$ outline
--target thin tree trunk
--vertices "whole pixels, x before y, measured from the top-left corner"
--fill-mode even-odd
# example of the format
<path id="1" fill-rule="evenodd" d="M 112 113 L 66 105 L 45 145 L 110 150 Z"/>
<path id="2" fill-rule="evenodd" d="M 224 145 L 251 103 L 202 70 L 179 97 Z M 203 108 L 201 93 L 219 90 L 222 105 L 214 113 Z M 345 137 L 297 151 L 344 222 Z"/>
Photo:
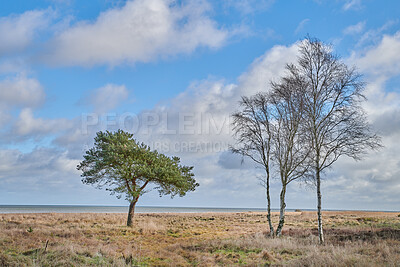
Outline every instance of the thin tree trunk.
<path id="1" fill-rule="evenodd" d="M 280 195 L 280 217 L 278 226 L 276 232 L 276 236 L 279 237 L 281 236 L 282 230 L 284 224 L 285 216 L 285 208 L 286 206 L 285 201 L 286 185 L 283 185 L 282 188 Z"/>
<path id="2" fill-rule="evenodd" d="M 138 200 L 138 198 L 137 198 L 133 200 L 132 200 L 129 207 L 127 222 L 127 226 L 132 226 L 134 214 L 135 206 Z"/>
<path id="3" fill-rule="evenodd" d="M 269 224 L 270 232 L 270 236 L 273 237 L 274 235 L 274 230 L 271 219 L 271 208 L 270 191 L 269 193 L 270 188 L 269 181 L 269 177 L 267 177 L 266 191 L 267 201 L 267 219 Z"/>
<path id="4" fill-rule="evenodd" d="M 319 240 L 320 244 L 322 244 L 324 243 L 324 239 L 322 222 L 321 205 L 322 207 L 321 201 L 322 203 L 321 196 L 321 188 L 320 171 L 318 167 L 316 170 L 317 189 L 317 198 L 318 202 L 317 205 L 318 223 L 318 228 Z"/>

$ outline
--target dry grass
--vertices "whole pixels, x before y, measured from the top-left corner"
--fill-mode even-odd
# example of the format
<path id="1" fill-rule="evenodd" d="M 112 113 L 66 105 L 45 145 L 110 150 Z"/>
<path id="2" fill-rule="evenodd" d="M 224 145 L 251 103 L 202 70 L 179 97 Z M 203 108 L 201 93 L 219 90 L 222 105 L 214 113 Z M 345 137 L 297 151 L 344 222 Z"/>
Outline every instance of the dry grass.
<path id="1" fill-rule="evenodd" d="M 288 212 L 282 238 L 272 239 L 268 237 L 266 218 L 265 213 L 242 213 L 164 214 L 136 214 L 135 226 L 130 228 L 125 226 L 126 214 L 0 214 L 0 266 L 127 266 L 147 265 L 168 266 L 186 266 L 245 265 L 249 266 L 266 265 L 311 266 L 400 266 L 400 218 L 395 213 L 373 212 L 323 212 L 326 232 L 326 244 L 322 246 L 318 244 L 315 214 L 311 212 Z M 279 217 L 275 213 L 272 217 L 276 223 Z"/>

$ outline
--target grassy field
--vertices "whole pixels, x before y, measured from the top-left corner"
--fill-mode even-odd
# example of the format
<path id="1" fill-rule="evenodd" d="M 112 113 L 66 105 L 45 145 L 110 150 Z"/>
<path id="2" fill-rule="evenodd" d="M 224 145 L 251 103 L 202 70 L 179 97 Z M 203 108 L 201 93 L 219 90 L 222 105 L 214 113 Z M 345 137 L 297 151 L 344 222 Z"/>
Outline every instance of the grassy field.
<path id="1" fill-rule="evenodd" d="M 282 238 L 269 239 L 265 213 L 244 212 L 238 213 L 157 214 L 136 214 L 135 226 L 130 228 L 125 226 L 126 214 L 0 214 L 0 266 L 132 266 L 192 266 L 239 265 L 256 266 L 275 265 L 304 266 L 400 266 L 400 218 L 397 213 L 371 212 L 324 212 L 326 245 L 318 245 L 315 212 L 288 212 Z M 277 224 L 279 214 L 273 214 L 273 219 Z"/>

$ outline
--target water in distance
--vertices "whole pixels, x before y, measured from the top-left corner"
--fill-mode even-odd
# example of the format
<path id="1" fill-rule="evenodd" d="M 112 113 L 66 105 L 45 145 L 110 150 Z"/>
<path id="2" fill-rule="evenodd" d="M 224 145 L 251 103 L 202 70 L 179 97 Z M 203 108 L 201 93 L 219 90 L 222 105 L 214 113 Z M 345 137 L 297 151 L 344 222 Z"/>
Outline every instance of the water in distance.
<path id="1" fill-rule="evenodd" d="M 73 205 L 0 205 L 0 213 L 128 213 L 128 206 L 95 206 Z M 195 207 L 167 207 L 145 206 L 137 206 L 134 212 L 141 213 L 191 213 L 214 212 L 263 212 L 267 209 L 259 208 L 217 208 Z"/>

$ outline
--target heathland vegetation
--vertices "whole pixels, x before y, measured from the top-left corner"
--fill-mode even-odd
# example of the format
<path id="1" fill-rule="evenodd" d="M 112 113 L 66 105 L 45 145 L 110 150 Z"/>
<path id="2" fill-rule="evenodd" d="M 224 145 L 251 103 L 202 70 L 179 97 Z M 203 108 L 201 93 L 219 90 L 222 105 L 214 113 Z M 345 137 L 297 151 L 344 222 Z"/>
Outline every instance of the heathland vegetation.
<path id="1" fill-rule="evenodd" d="M 279 265 L 298 266 L 398 266 L 400 259 L 400 219 L 397 213 L 373 212 L 333 212 L 323 211 L 325 222 L 325 245 L 319 245 L 317 223 L 314 212 L 298 212 L 286 213 L 286 224 L 281 238 L 269 238 L 266 213 L 244 213 L 160 214 L 136 214 L 132 228 L 125 226 L 126 214 L 0 214 L 0 266 L 226 266 L 233 265 L 254 266 Z M 272 212 L 272 223 L 278 223 L 279 213 Z"/>

